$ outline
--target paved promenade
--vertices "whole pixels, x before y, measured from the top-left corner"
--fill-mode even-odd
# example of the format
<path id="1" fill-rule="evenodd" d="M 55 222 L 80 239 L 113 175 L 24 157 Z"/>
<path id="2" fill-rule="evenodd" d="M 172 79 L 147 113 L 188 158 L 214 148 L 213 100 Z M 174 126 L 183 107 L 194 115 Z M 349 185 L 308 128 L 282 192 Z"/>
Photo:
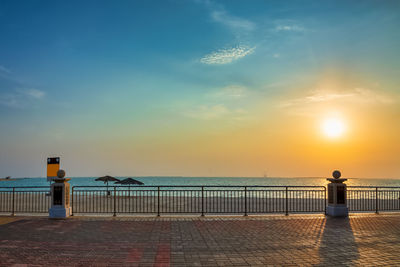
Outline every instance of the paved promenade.
<path id="1" fill-rule="evenodd" d="M 41 217 L 0 217 L 0 266 L 34 266 L 39 265 L 60 266 L 222 266 L 315 265 L 326 266 L 351 265 L 374 266 L 381 265 L 400 266 L 400 214 L 385 214 L 353 215 L 346 219 L 327 218 L 321 215 L 304 215 L 249 217 L 140 217 L 105 217 L 76 217 L 66 220 L 52 220 Z"/>

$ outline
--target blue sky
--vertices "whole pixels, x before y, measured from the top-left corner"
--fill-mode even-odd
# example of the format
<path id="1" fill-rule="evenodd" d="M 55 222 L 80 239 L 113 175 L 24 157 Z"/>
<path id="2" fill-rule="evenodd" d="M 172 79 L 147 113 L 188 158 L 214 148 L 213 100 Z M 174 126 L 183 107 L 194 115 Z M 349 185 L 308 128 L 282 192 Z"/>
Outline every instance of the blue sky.
<path id="1" fill-rule="evenodd" d="M 281 126 L 275 120 L 283 111 L 273 108 L 286 102 L 293 106 L 297 99 L 314 99 L 317 85 L 326 77 L 334 78 L 339 86 L 324 92 L 322 99 L 332 99 L 348 97 L 374 99 L 381 103 L 387 103 L 386 99 L 397 99 L 400 69 L 400 31 L 400 1 L 183 1 L 0 1 L 0 126 L 2 130 L 0 145 L 0 176 L 43 176 L 43 160 L 49 155 L 61 155 L 74 175 L 94 175 L 101 171 L 124 175 L 257 175 L 271 164 L 253 166 L 250 162 L 263 162 L 261 158 L 249 159 L 248 167 L 233 171 L 222 158 L 206 160 L 214 153 L 212 146 L 201 158 L 201 164 L 195 164 L 200 159 L 194 156 L 183 170 L 179 162 L 197 150 L 197 146 L 186 146 L 183 139 L 192 144 L 201 137 L 215 144 L 214 135 L 221 137 L 244 131 L 248 132 L 242 139 L 252 139 L 252 130 L 260 124 L 276 128 Z M 128 162 L 137 162 L 130 167 L 117 165 L 122 160 L 141 151 L 145 159 L 134 155 Z M 173 144 L 182 149 L 179 157 L 162 151 Z M 296 175 L 278 166 L 274 172 L 278 176 Z M 320 175 L 324 168 L 314 173 L 294 168 L 301 175 Z M 393 168 L 387 176 L 400 175 L 400 170 Z M 165 162 L 158 155 L 175 158 Z M 204 173 L 200 170 L 212 168 L 217 171 Z M 90 162 L 88 166 L 82 166 L 81 162 Z M 298 115 L 304 110 L 295 110 Z"/>

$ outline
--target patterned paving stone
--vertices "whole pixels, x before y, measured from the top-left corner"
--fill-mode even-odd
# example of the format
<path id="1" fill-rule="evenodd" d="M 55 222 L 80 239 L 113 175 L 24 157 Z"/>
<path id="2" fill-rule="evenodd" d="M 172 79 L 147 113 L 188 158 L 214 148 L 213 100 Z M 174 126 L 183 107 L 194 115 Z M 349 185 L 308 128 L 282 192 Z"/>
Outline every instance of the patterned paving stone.
<path id="1" fill-rule="evenodd" d="M 179 266 L 296 266 L 300 265 L 311 266 L 346 266 L 351 265 L 374 266 L 379 265 L 400 266 L 400 214 L 384 214 L 352 215 L 348 218 L 329 218 L 318 215 L 267 216 L 231 217 L 116 217 L 75 217 L 65 220 L 52 220 L 42 217 L 0 217 L 0 266 Z"/>

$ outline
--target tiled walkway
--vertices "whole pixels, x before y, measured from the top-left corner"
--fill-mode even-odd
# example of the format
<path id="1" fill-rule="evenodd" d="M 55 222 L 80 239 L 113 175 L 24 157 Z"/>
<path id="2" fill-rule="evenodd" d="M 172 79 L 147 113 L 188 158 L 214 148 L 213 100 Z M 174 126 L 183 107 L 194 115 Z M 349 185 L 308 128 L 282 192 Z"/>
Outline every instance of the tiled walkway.
<path id="1" fill-rule="evenodd" d="M 15 264 L 58 266 L 119 266 L 123 265 L 140 266 L 246 266 L 287 265 L 319 265 L 324 266 L 353 265 L 372 266 L 381 265 L 400 266 L 400 214 L 353 215 L 348 218 L 328 218 L 318 215 L 303 215 L 252 217 L 189 217 L 105 218 L 90 218 L 76 217 L 66 220 L 50 220 L 46 218 L 30 217 L 16 217 L 14 221 L 8 217 L 0 217 L 0 266 L 11 266 Z"/>

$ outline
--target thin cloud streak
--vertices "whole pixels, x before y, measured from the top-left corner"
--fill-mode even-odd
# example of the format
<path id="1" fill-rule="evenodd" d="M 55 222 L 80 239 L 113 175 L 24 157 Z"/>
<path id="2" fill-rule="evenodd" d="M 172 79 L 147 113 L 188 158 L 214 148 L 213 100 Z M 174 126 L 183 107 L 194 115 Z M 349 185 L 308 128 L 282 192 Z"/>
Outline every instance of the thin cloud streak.
<path id="1" fill-rule="evenodd" d="M 187 117 L 194 118 L 194 119 L 207 120 L 218 119 L 223 117 L 231 113 L 229 109 L 224 105 L 223 104 L 220 104 L 211 106 L 207 105 L 202 105 L 197 107 L 192 110 L 187 111 L 183 114 Z"/>
<path id="2" fill-rule="evenodd" d="M 12 108 L 20 107 L 20 105 L 18 104 L 16 95 L 10 94 L 2 94 L 4 95 L 0 95 L 0 105 L 2 105 L 8 107 L 14 107 Z"/>
<path id="3" fill-rule="evenodd" d="M 213 120 L 222 119 L 230 121 L 242 121 L 248 119 L 249 117 L 247 110 L 241 107 L 241 102 L 248 94 L 248 90 L 246 87 L 239 85 L 229 85 L 204 95 L 206 103 L 201 105 L 195 105 L 188 109 L 183 112 L 183 116 L 187 117 L 200 120 Z"/>
<path id="4" fill-rule="evenodd" d="M 12 72 L 7 68 L 1 65 L 0 66 L 0 72 L 6 73 L 9 74 Z"/>
<path id="5" fill-rule="evenodd" d="M 219 11 L 215 10 L 211 12 L 211 16 L 214 21 L 221 23 L 226 26 L 234 30 L 240 30 L 251 31 L 255 29 L 255 24 L 252 22 L 248 20 L 230 15 L 225 11 Z"/>
<path id="6" fill-rule="evenodd" d="M 1 95 L 0 96 L 0 105 L 13 108 L 21 108 L 25 107 L 30 104 L 32 104 L 32 101 L 37 101 L 43 99 L 46 93 L 42 91 L 37 89 L 31 88 L 27 89 L 18 89 L 11 93 L 5 93 Z"/>
<path id="7" fill-rule="evenodd" d="M 26 96 L 31 97 L 37 99 L 41 99 L 45 96 L 45 92 L 35 89 L 31 88 L 33 89 L 28 89 L 23 91 L 23 94 L 28 95 Z"/>
<path id="8" fill-rule="evenodd" d="M 226 121 L 242 121 L 248 119 L 248 113 L 245 109 L 241 108 L 233 109 L 228 108 L 225 104 L 217 104 L 215 105 L 203 105 L 197 106 L 192 109 L 185 112 L 182 114 L 186 117 L 194 119 L 208 121 L 222 119 Z"/>
<path id="9" fill-rule="evenodd" d="M 307 96 L 295 99 L 289 100 L 280 104 L 281 107 L 292 107 L 299 106 L 316 103 L 321 103 L 340 100 L 345 101 L 356 103 L 366 103 L 389 104 L 396 102 L 396 99 L 387 95 L 373 91 L 369 89 L 361 88 L 355 88 L 346 92 L 329 92 L 321 90 L 318 90 L 311 94 Z"/>
<path id="10" fill-rule="evenodd" d="M 204 64 L 213 65 L 220 65 L 227 64 L 244 57 L 251 54 L 255 51 L 255 47 L 240 46 L 228 49 L 222 49 L 211 53 L 206 55 L 200 59 L 200 62 Z"/>
<path id="11" fill-rule="evenodd" d="M 306 30 L 302 27 L 298 25 L 278 25 L 275 27 L 275 31 L 285 31 L 302 32 Z"/>
<path id="12" fill-rule="evenodd" d="M 210 11 L 210 15 L 212 19 L 216 22 L 226 26 L 235 32 L 240 31 L 251 31 L 256 28 L 256 24 L 249 20 L 236 16 L 232 15 L 225 9 L 223 5 L 215 3 L 214 1 L 206 0 L 196 0 L 194 1 L 206 6 Z"/>
<path id="13" fill-rule="evenodd" d="M 215 92 L 207 94 L 207 98 L 208 97 L 219 99 L 238 99 L 243 98 L 247 96 L 247 88 L 242 86 L 236 85 L 231 85 L 220 89 Z"/>

